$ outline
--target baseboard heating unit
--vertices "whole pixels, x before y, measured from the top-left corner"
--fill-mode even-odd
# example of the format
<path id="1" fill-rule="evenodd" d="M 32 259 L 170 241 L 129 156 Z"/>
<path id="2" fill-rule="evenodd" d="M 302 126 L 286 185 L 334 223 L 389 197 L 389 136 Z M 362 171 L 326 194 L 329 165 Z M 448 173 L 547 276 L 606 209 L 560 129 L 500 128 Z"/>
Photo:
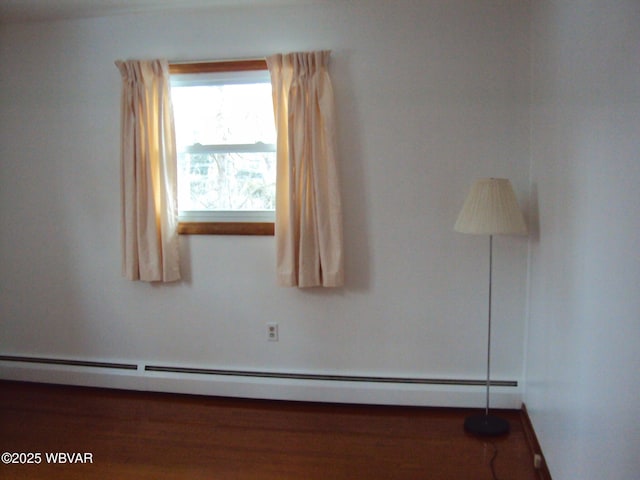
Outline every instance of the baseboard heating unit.
<path id="1" fill-rule="evenodd" d="M 14 355 L 0 355 L 0 379 L 127 389 L 240 397 L 330 402 L 396 404 L 404 405 L 470 407 L 482 405 L 486 379 L 444 378 L 362 375 L 329 373 L 207 368 L 196 366 L 171 365 L 141 362 L 124 362 Z M 521 394 L 517 380 L 498 380 L 491 380 L 493 405 L 496 408 L 520 408 Z"/>

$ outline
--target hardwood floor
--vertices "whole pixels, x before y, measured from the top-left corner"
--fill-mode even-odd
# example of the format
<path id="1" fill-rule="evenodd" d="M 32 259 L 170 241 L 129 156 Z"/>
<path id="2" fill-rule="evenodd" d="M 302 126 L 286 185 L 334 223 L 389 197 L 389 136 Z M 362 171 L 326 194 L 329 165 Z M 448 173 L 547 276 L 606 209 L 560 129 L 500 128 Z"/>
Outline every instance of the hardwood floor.
<path id="1" fill-rule="evenodd" d="M 520 411 L 504 411 L 499 414 L 511 421 L 511 431 L 507 436 L 487 441 L 464 434 L 462 423 L 469 410 L 341 405 L 249 400 L 196 396 L 133 392 L 0 381 L 0 452 L 40 453 L 40 464 L 0 464 L 0 479 L 235 479 L 286 479 L 307 480 L 376 479 L 537 480 L 539 472 L 533 469 L 532 455 Z M 87 463 L 52 463 L 51 454 L 58 452 L 81 453 L 73 460 L 86 459 Z M 496 448 L 497 452 L 494 462 L 495 478 L 490 464 Z"/>

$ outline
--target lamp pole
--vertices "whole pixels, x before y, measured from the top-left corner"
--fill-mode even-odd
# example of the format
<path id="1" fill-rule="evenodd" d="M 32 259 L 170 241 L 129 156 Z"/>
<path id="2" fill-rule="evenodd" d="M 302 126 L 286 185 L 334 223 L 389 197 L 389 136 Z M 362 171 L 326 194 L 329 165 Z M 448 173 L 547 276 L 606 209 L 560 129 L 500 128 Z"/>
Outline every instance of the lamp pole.
<path id="1" fill-rule="evenodd" d="M 491 342 L 492 299 L 492 265 L 493 235 L 489 234 L 489 281 L 488 304 L 487 360 L 486 395 L 486 403 L 484 415 L 476 415 L 468 417 L 465 421 L 464 427 L 466 431 L 472 434 L 484 436 L 491 436 L 502 435 L 508 433 L 510 429 L 510 425 L 507 420 L 499 417 L 489 415 L 490 389 Z"/>
<path id="2" fill-rule="evenodd" d="M 490 388 L 490 375 L 491 353 L 491 330 L 492 308 L 492 251 L 493 235 L 489 235 L 489 276 L 488 303 L 488 329 L 487 352 L 487 369 L 486 392 L 486 403 L 485 414 L 488 418 L 489 412 L 489 406 L 490 396 L 489 392 Z"/>

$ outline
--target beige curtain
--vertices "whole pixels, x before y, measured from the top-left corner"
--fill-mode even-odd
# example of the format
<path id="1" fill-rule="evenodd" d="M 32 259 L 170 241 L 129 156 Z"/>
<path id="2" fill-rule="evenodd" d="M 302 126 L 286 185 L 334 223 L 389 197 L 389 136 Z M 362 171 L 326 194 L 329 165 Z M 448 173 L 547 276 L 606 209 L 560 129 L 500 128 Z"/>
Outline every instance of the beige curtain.
<path id="1" fill-rule="evenodd" d="M 277 274 L 279 284 L 287 286 L 312 287 L 316 286 L 337 287 L 344 284 L 342 214 L 336 155 L 333 92 L 328 70 L 330 51 L 272 55 L 266 59 L 271 76 L 277 132 L 277 168 L 276 213 Z"/>
<path id="2" fill-rule="evenodd" d="M 169 68 L 166 60 L 146 61 L 116 61 L 122 77 L 121 163 L 123 275 L 132 280 L 171 282 L 180 279 L 178 248 L 177 219 L 176 152 L 172 105 L 170 97 Z"/>

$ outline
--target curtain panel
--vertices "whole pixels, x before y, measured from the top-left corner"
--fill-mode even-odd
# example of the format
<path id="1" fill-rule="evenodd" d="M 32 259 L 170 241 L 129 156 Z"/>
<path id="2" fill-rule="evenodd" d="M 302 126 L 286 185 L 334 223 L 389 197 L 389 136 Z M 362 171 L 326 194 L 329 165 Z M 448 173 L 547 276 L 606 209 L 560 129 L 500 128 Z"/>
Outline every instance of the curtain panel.
<path id="1" fill-rule="evenodd" d="M 121 117 L 121 133 L 122 265 L 123 275 L 132 280 L 171 282 L 180 279 L 179 255 L 177 225 L 177 176 L 175 134 L 170 90 L 168 61 L 164 60 L 140 61 L 130 60 L 115 62 L 122 76 Z"/>
<path id="2" fill-rule="evenodd" d="M 277 171 L 275 232 L 277 253 L 277 276 L 279 285 L 305 287 L 338 287 L 344 285 L 342 210 L 337 165 L 333 91 L 328 69 L 330 51 L 317 51 L 274 55 L 266 58 L 272 81 L 274 110 L 277 132 Z"/>

